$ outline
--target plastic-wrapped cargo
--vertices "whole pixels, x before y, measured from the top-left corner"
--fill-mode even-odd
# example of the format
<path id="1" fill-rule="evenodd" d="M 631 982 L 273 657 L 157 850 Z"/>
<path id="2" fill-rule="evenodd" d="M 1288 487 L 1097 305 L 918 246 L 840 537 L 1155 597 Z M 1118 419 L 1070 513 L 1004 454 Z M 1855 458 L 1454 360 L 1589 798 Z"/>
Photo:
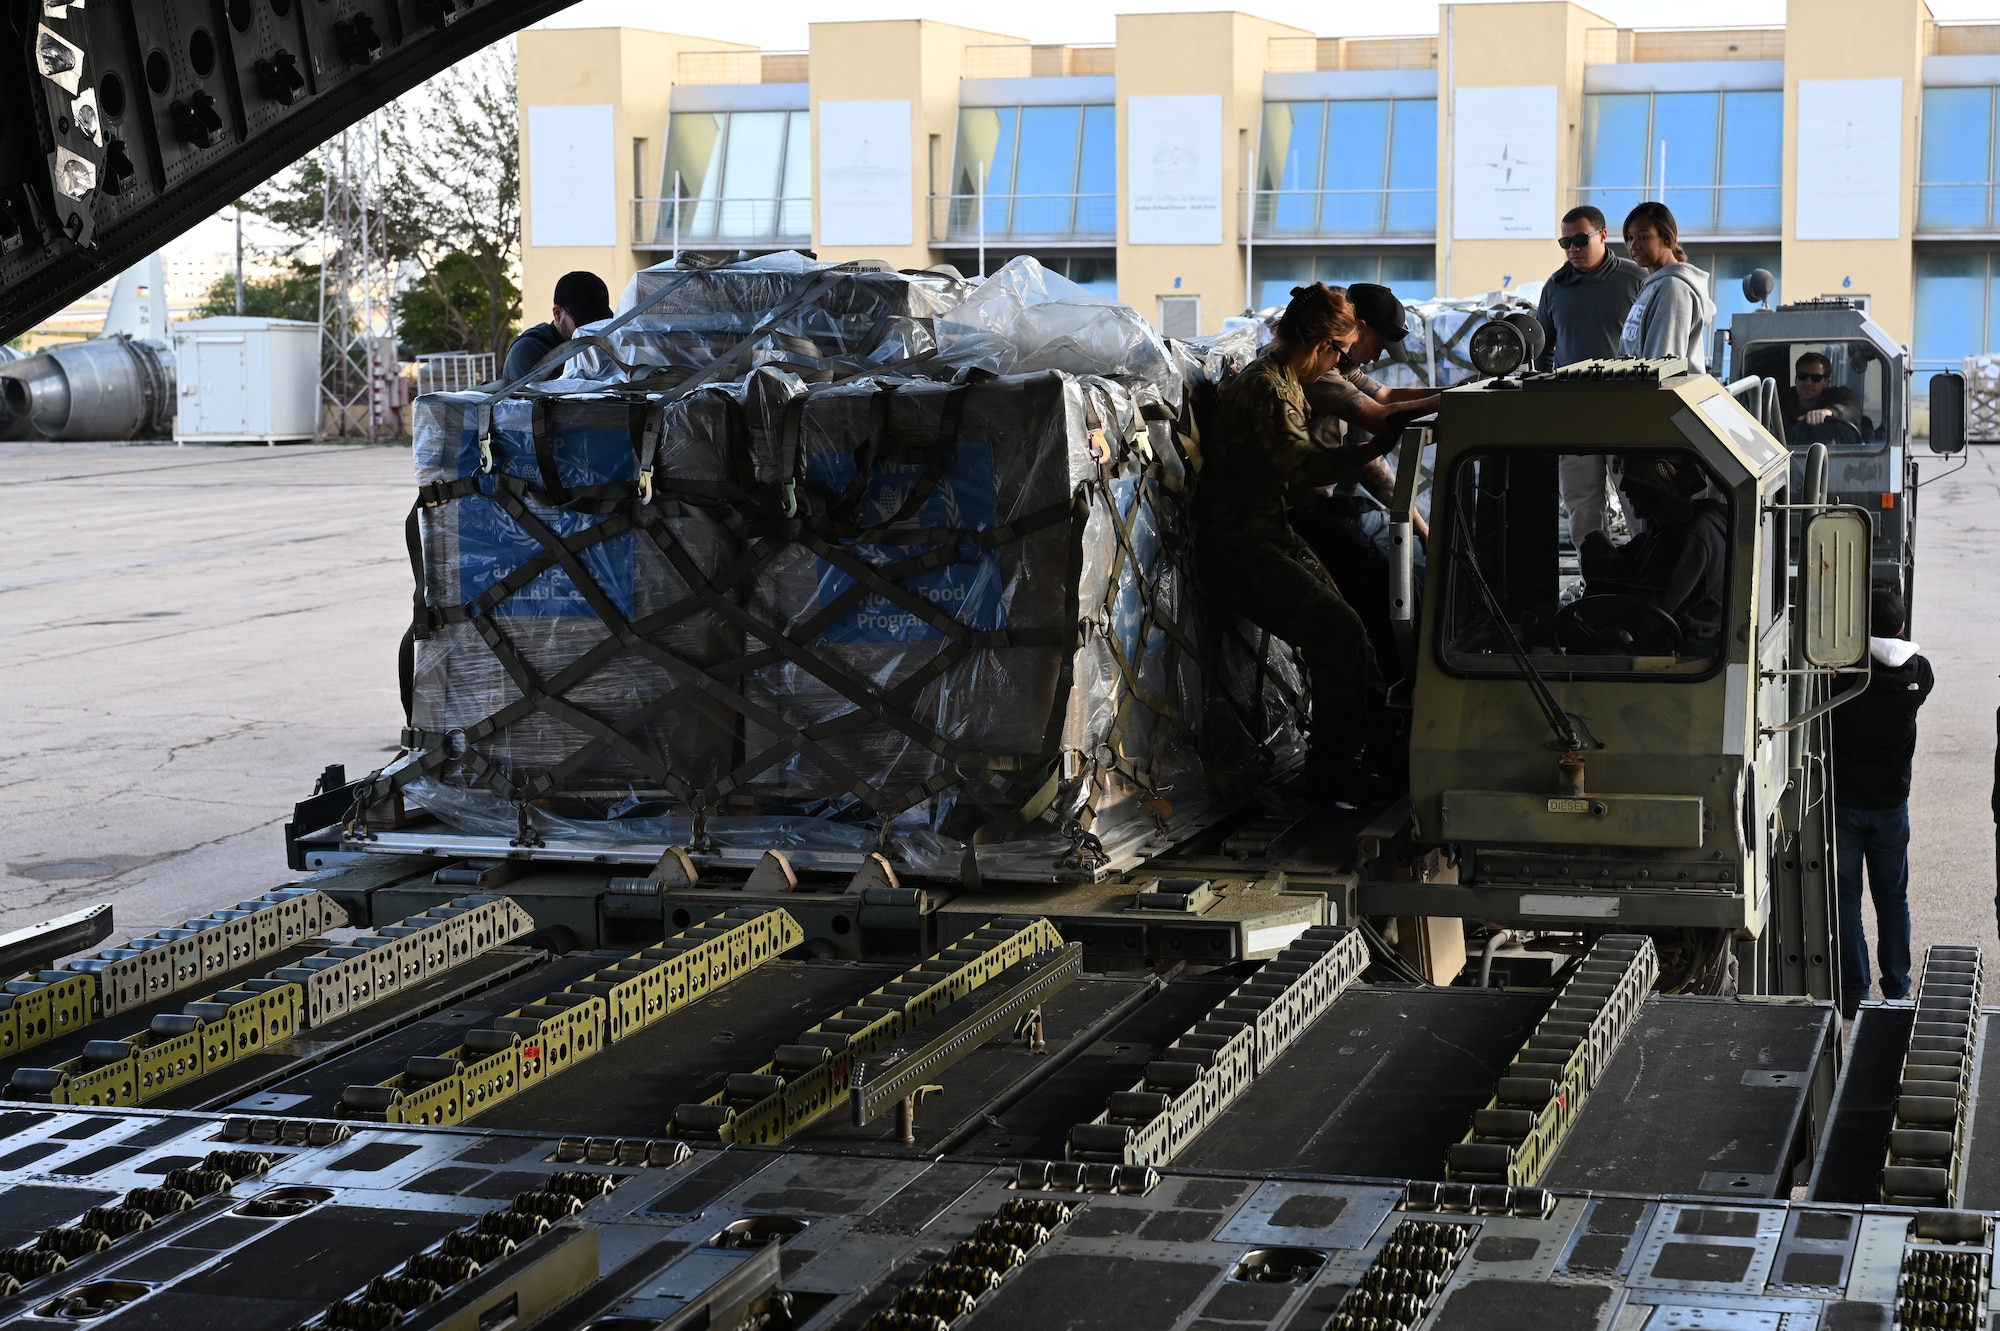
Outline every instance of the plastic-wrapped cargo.
<path id="1" fill-rule="evenodd" d="M 741 653 L 741 633 L 714 609 L 690 606 L 691 580 L 652 542 L 638 536 L 610 498 L 638 485 L 631 415 L 648 407 L 600 394 L 502 400 L 492 405 L 487 437 L 477 394 L 436 394 L 421 398 L 413 438 L 418 481 L 435 502 L 421 510 L 428 631 L 415 643 L 412 724 L 463 746 L 472 772 L 489 766 L 512 784 L 558 790 L 630 789 L 636 782 L 695 787 L 729 768 L 734 744 L 734 714 L 694 679 L 700 671 Z M 731 406 L 713 394 L 697 393 L 664 409 L 655 464 L 694 484 L 720 482 L 731 475 Z M 736 554 L 736 539 L 716 515 L 692 509 L 676 521 L 676 540 L 699 577 L 716 577 Z M 596 722 L 637 712 L 644 723 L 614 735 Z M 616 640 L 612 626 L 633 626 L 642 641 Z"/>
<path id="2" fill-rule="evenodd" d="M 879 370 L 930 356 L 938 347 L 937 319 L 963 300 L 971 285 L 949 272 L 900 272 L 878 261 L 822 262 L 789 250 L 723 266 L 686 268 L 664 263 L 638 272 L 621 299 L 613 327 L 605 336 L 616 359 L 588 350 L 576 362 L 581 377 L 609 381 L 704 370 L 755 332 L 758 336 L 718 378 L 735 379 L 762 365 L 785 368 L 807 380 L 820 382 Z"/>
<path id="3" fill-rule="evenodd" d="M 1218 634 L 1192 577 L 1187 506 L 1201 423 L 1218 383 L 1247 359 L 1248 340 L 1168 345 L 1146 330 L 1155 352 L 1132 358 L 1143 373 L 1108 377 L 1053 368 L 995 376 L 925 357 L 929 379 L 902 373 L 814 383 L 774 356 L 691 391 L 567 382 L 522 398 L 428 395 L 417 404 L 423 588 L 413 694 L 413 756 L 395 776 L 410 799 L 464 833 L 573 839 L 608 846 L 773 847 L 856 856 L 881 847 L 903 868 L 930 875 L 1038 880 L 1095 875 L 1205 819 L 1221 789 L 1233 803 L 1298 761 L 1302 680 L 1287 648 L 1239 625 Z M 905 279 L 864 267 L 809 291 L 829 265 L 700 272 L 641 319 L 695 289 L 709 302 L 771 300 L 798 313 L 851 277 Z M 660 315 L 657 344 L 727 353 L 721 336 L 705 344 Z M 738 335 L 773 321 L 767 306 L 734 316 Z M 1088 319 L 1123 337 L 1118 309 Z M 1159 385 L 1173 376 L 1175 413 Z"/>

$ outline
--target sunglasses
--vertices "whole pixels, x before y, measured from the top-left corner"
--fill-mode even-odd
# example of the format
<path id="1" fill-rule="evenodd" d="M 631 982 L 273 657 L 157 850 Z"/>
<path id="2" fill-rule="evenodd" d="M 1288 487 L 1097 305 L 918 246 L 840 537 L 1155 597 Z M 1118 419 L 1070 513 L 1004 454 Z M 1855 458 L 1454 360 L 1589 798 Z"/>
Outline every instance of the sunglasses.
<path id="1" fill-rule="evenodd" d="M 1810 373 L 1800 372 L 1795 376 L 1799 381 L 1810 382 L 1821 382 L 1830 377 L 1824 373 Z"/>
<path id="2" fill-rule="evenodd" d="M 1593 237 L 1604 234 L 1602 231 L 1592 231 L 1576 235 L 1558 238 L 1558 245 L 1566 251 L 1575 248 L 1579 249 L 1587 246 Z"/>

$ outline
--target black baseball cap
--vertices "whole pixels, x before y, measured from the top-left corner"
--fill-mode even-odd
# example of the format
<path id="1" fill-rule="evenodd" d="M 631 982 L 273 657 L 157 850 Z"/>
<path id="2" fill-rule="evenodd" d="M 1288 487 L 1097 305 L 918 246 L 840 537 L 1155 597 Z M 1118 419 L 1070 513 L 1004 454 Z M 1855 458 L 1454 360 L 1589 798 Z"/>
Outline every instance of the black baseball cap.
<path id="1" fill-rule="evenodd" d="M 610 318 L 612 314 L 607 285 L 598 275 L 587 271 L 573 271 L 562 276 L 555 285 L 553 304 L 565 310 L 581 325 Z"/>
<path id="2" fill-rule="evenodd" d="M 1357 317 L 1389 342 L 1400 342 L 1406 337 L 1408 330 L 1405 308 L 1389 287 L 1371 283 L 1355 283 L 1347 288 L 1348 299 Z"/>

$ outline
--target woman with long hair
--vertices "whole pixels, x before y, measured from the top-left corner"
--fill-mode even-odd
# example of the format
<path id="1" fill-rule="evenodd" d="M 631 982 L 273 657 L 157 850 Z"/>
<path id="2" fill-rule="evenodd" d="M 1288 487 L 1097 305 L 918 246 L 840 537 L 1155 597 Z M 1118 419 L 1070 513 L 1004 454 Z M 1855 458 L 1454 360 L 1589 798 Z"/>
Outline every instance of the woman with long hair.
<path id="1" fill-rule="evenodd" d="M 1321 448 L 1310 438 L 1304 386 L 1334 369 L 1357 336 L 1359 323 L 1345 294 L 1316 283 L 1295 289 L 1266 352 L 1225 387 L 1206 438 L 1197 494 L 1198 554 L 1202 571 L 1223 604 L 1299 651 L 1310 673 L 1313 712 L 1306 768 L 1307 792 L 1317 799 L 1358 805 L 1398 792 L 1407 754 L 1398 741 L 1384 686 L 1364 623 L 1342 596 L 1315 553 L 1288 523 L 1287 496 L 1349 479 L 1358 462 L 1347 451 Z"/>
<path id="2" fill-rule="evenodd" d="M 1706 337 L 1717 310 L 1709 294 L 1710 274 L 1689 263 L 1679 243 L 1677 222 L 1664 203 L 1649 200 L 1636 206 L 1625 219 L 1623 233 L 1630 257 L 1648 273 L 1624 324 L 1618 349 L 1621 355 L 1647 358 L 1682 357 L 1694 372 L 1706 372 Z"/>

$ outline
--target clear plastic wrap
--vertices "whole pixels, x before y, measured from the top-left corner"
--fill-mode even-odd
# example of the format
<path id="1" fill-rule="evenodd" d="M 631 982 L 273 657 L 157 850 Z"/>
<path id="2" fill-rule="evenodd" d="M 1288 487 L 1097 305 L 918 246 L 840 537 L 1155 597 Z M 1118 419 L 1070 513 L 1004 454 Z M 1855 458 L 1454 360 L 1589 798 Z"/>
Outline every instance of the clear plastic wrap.
<path id="1" fill-rule="evenodd" d="M 1083 376 L 1121 377 L 1152 388 L 1170 410 L 1179 408 L 1182 383 L 1160 334 L 1131 308 L 1046 270 L 1031 255 L 1015 257 L 979 285 L 937 323 L 938 359 L 948 365 L 983 369 L 999 375 L 1053 369 Z"/>
<path id="2" fill-rule="evenodd" d="M 704 369 L 766 323 L 772 324 L 721 378 L 735 379 L 764 364 L 786 369 L 811 382 L 826 382 L 926 357 L 937 349 L 937 319 L 960 302 L 972 287 L 962 279 L 939 272 L 900 272 L 878 262 L 827 263 L 787 251 L 713 268 L 683 269 L 668 263 L 639 271 L 621 296 L 618 316 L 644 305 L 644 310 L 608 334 L 614 356 L 585 349 L 574 362 L 579 376 L 602 382 L 626 382 L 637 376 Z"/>

